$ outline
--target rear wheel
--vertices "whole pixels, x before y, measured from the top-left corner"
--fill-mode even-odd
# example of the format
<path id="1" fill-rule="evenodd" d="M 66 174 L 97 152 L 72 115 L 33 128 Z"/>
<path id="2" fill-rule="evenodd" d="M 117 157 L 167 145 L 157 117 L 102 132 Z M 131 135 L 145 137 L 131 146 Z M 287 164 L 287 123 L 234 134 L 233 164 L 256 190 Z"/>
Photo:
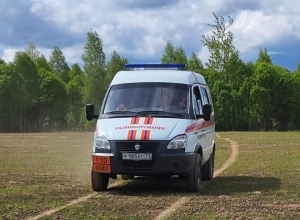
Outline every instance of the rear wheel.
<path id="1" fill-rule="evenodd" d="M 214 152 L 213 152 L 210 157 L 210 158 L 203 166 L 203 171 L 202 176 L 203 174 L 202 179 L 205 180 L 211 180 L 213 179 L 214 171 Z"/>
<path id="2" fill-rule="evenodd" d="M 201 159 L 201 155 L 199 154 L 197 154 L 196 157 L 193 171 L 188 175 L 186 181 L 187 179 L 187 187 L 190 192 L 197 192 L 199 191 L 202 180 L 202 170 Z"/>
<path id="3" fill-rule="evenodd" d="M 109 180 L 109 176 L 108 174 L 100 173 L 92 171 L 91 172 L 91 177 L 92 189 L 97 192 L 104 191 L 106 191 L 108 186 Z"/>

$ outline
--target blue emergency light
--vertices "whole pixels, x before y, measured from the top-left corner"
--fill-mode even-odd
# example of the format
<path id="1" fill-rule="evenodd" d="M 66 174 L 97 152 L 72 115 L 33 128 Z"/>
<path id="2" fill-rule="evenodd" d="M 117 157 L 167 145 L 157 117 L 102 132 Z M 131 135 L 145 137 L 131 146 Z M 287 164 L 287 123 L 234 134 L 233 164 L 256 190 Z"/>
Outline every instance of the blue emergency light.
<path id="1" fill-rule="evenodd" d="M 130 69 L 137 69 L 135 68 L 142 69 L 174 69 L 185 68 L 186 66 L 186 64 L 125 64 L 125 68 Z"/>

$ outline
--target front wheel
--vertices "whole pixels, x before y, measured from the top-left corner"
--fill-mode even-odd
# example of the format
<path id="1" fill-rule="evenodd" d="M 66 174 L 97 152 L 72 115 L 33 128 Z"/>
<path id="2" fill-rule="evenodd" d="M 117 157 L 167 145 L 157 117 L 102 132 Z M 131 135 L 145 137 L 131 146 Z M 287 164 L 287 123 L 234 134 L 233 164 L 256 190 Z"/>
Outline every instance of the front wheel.
<path id="1" fill-rule="evenodd" d="M 187 187 L 190 192 L 197 192 L 199 191 L 202 180 L 202 170 L 201 159 L 201 155 L 199 154 L 197 154 L 196 157 L 193 171 L 188 175 L 186 181 L 187 179 Z"/>
<path id="2" fill-rule="evenodd" d="M 107 174 L 100 173 L 92 171 L 91 172 L 91 177 L 92 189 L 97 192 L 104 191 L 106 191 L 108 186 L 109 180 L 109 175 Z"/>

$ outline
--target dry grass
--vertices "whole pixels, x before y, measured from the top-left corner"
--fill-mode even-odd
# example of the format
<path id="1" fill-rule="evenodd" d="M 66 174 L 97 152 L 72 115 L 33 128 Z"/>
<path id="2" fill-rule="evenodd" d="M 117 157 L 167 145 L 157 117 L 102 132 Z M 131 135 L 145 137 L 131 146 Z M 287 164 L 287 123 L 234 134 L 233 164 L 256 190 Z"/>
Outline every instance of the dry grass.
<path id="1" fill-rule="evenodd" d="M 89 185 L 90 157 L 92 138 L 92 133 L 50 133 L 46 134 L 0 134 L 0 211 L 2 218 L 6 219 L 10 218 L 17 219 L 32 215 L 53 207 L 64 204 L 68 201 L 91 192 Z"/>
<path id="2" fill-rule="evenodd" d="M 230 133 L 221 133 L 221 137 L 227 137 L 238 142 L 240 152 L 237 161 L 226 171 L 219 177 L 212 181 L 210 185 L 202 190 L 202 195 L 193 196 L 189 202 L 171 216 L 170 219 L 300 219 L 300 178 L 299 174 L 300 164 L 300 135 L 296 132 L 258 132 L 254 133 L 244 132 L 234 132 Z"/>
<path id="3" fill-rule="evenodd" d="M 174 177 L 170 179 L 163 179 L 159 180 L 152 178 L 137 178 L 132 181 L 128 181 L 127 184 L 117 187 L 111 188 L 108 192 L 100 194 L 98 197 L 94 197 L 85 202 L 68 208 L 57 213 L 52 216 L 47 217 L 44 219 L 50 219 L 54 218 L 61 219 L 72 219 L 76 218 L 85 219 L 104 219 L 108 218 L 125 219 L 153 219 L 163 211 L 183 196 L 190 196 L 191 194 L 186 192 L 186 188 L 185 181 L 181 181 Z M 222 139 L 217 139 L 217 144 L 218 148 L 216 152 L 216 170 L 228 159 L 230 152 L 230 147 L 228 143 Z"/>
<path id="4" fill-rule="evenodd" d="M 66 133 L 0 134 L 0 219 L 21 219 L 39 214 L 43 211 L 58 207 L 67 204 L 70 200 L 87 195 L 92 192 L 90 185 L 90 179 L 91 149 L 93 138 L 93 133 Z M 175 178 L 168 180 L 157 180 L 140 178 L 136 180 L 125 182 L 126 184 L 122 186 L 112 188 L 107 193 L 99 193 L 99 196 L 94 197 L 87 201 L 73 206 L 45 218 L 67 219 L 116 218 L 139 218 L 146 219 L 153 218 L 174 202 L 181 196 L 186 195 L 185 186 L 183 181 L 179 181 Z M 230 152 L 228 143 L 218 138 L 217 143 L 218 148 L 216 152 L 216 169 L 226 160 Z"/>

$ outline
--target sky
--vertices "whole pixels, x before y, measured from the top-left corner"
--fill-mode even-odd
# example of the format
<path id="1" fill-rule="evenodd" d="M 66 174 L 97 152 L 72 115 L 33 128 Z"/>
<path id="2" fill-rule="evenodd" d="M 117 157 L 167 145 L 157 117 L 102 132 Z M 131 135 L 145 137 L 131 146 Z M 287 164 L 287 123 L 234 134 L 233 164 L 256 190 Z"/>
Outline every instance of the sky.
<path id="1" fill-rule="evenodd" d="M 204 63 L 209 57 L 208 49 L 201 44 L 201 35 L 210 36 L 212 29 L 207 25 L 213 23 L 214 18 L 212 13 L 222 16 L 228 21 L 228 15 L 235 21 L 229 30 L 234 34 L 234 45 L 238 50 L 242 59 L 246 62 L 251 61 L 255 62 L 260 49 L 266 48 L 274 64 L 285 67 L 291 71 L 295 69 L 300 59 L 300 0 L 294 0 L 163 0 L 45 0 L 0 0 L 0 57 L 8 62 L 12 61 L 16 51 L 24 50 L 29 42 L 33 42 L 41 53 L 49 60 L 53 47 L 58 46 L 63 52 L 69 65 L 76 63 L 82 64 L 81 56 L 86 39 L 86 33 L 92 27 L 103 41 L 104 51 L 108 58 L 114 49 L 121 55 L 129 59 L 130 63 L 160 63 L 161 56 L 167 41 L 171 41 L 175 46 L 182 46 L 188 57 L 194 51 Z"/>

